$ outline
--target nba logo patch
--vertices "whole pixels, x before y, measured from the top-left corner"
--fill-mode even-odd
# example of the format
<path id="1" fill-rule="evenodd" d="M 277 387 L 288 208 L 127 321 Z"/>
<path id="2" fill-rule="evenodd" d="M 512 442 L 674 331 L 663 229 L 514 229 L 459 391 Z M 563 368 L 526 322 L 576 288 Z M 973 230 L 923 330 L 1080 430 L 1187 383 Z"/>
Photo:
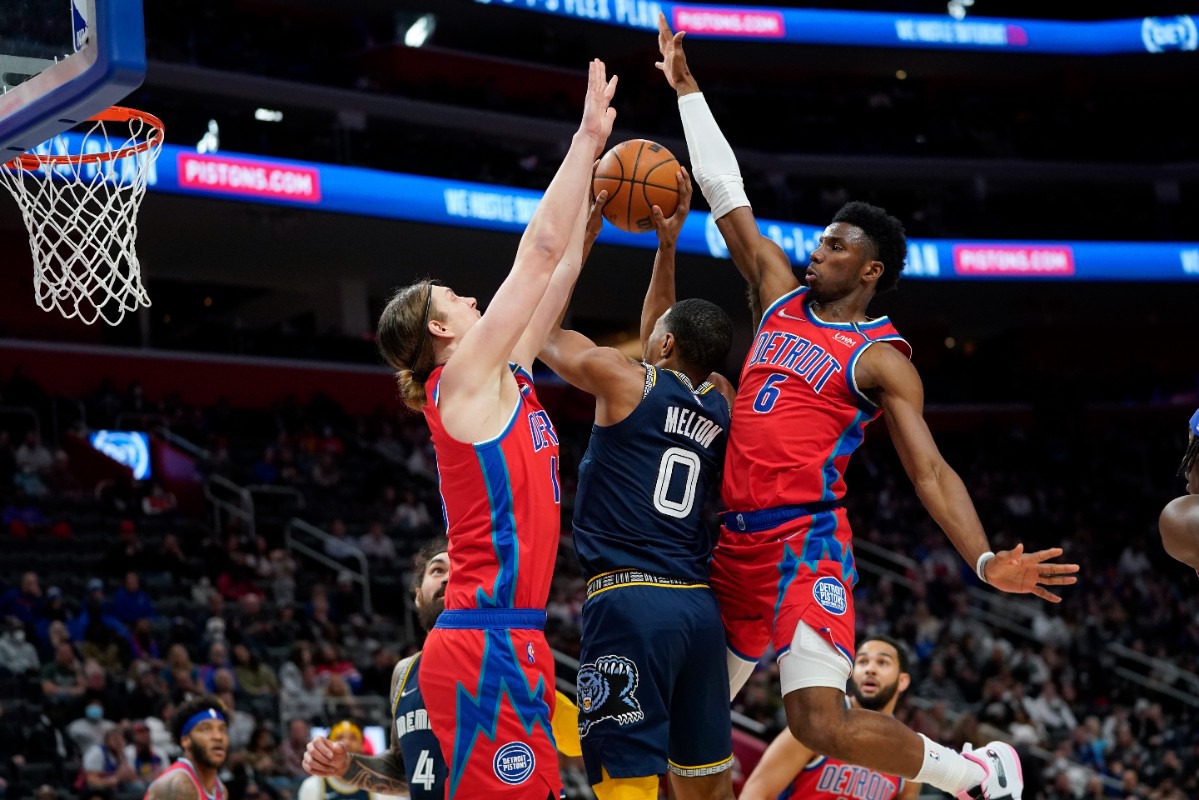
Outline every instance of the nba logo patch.
<path id="1" fill-rule="evenodd" d="M 527 652 L 527 656 L 529 664 L 535 664 L 535 654 L 534 647 L 532 642 L 528 642 L 526 648 Z"/>
<path id="2" fill-rule="evenodd" d="M 504 783 L 510 785 L 517 785 L 527 780 L 533 773 L 535 766 L 535 757 L 531 748 L 523 742 L 509 742 L 498 749 L 493 761 L 493 769 L 497 778 Z"/>
<path id="3" fill-rule="evenodd" d="M 834 577 L 825 576 L 817 580 L 813 586 L 813 594 L 816 601 L 825 611 L 838 616 L 845 614 L 847 607 L 847 599 L 845 586 Z"/>

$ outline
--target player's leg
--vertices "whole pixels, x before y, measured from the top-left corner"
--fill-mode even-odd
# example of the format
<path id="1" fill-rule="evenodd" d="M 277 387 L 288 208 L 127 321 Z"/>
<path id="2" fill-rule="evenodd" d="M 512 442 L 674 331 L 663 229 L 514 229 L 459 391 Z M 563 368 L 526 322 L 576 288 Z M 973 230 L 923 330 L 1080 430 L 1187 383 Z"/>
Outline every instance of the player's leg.
<path id="1" fill-rule="evenodd" d="M 669 778 L 672 796 L 678 800 L 733 800 L 732 773 L 733 762 L 730 711 L 726 693 L 729 681 L 725 672 L 722 651 L 724 632 L 715 596 L 709 592 L 696 590 L 688 593 L 689 612 L 686 618 L 691 624 L 688 649 L 676 676 L 670 709 L 670 737 Z"/>
<path id="2" fill-rule="evenodd" d="M 780 546 L 777 542 L 757 541 L 762 535 L 736 533 L 722 527 L 720 534 L 721 543 L 716 547 L 711 564 L 710 584 L 718 602 L 726 639 L 726 669 L 729 679 L 729 699 L 734 698 L 752 674 L 770 639 L 768 620 L 773 621 L 778 577 L 775 565 Z"/>
<path id="3" fill-rule="evenodd" d="M 928 784 L 949 793 L 997 800 L 1001 798 L 1020 799 L 1022 787 L 1019 763 L 1014 750 L 1004 743 L 991 743 L 979 754 L 960 754 L 919 735 L 890 715 L 847 707 L 844 688 L 853 666 L 829 638 L 827 630 L 818 632 L 806 622 L 800 620 L 791 649 L 780 660 L 780 677 L 789 728 L 797 740 L 821 755 Z M 981 794 L 965 794 L 981 785 Z"/>
<path id="4" fill-rule="evenodd" d="M 699 590 L 649 586 L 620 586 L 601 591 L 588 598 L 583 607 L 580 664 L 578 679 L 579 732 L 587 775 L 599 800 L 656 800 L 660 776 L 667 768 L 669 724 L 668 705 L 678 661 L 683 656 L 686 632 L 678 626 L 680 597 Z"/>

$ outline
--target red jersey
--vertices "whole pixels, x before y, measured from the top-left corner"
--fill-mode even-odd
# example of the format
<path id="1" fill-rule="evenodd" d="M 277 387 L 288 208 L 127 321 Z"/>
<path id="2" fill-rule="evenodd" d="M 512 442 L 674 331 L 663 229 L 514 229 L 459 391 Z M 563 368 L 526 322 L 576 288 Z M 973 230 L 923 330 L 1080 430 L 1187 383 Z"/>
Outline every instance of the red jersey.
<path id="1" fill-rule="evenodd" d="M 766 310 L 742 370 L 730 428 L 722 491 L 723 502 L 730 511 L 748 511 L 840 500 L 845 492 L 844 472 L 850 456 L 863 441 L 865 426 L 882 413 L 856 386 L 854 370 L 860 355 L 875 342 L 885 341 L 910 357 L 912 349 L 885 317 L 865 322 L 825 322 L 812 313 L 806 285 L 779 298 Z"/>
<path id="2" fill-rule="evenodd" d="M 780 794 L 778 800 L 891 800 L 899 794 L 904 785 L 904 779 L 879 773 L 869 769 L 824 757 L 817 757 L 801 770 L 791 785 Z"/>
<path id="3" fill-rule="evenodd" d="M 186 772 L 196 788 L 197 796 L 203 800 L 225 800 L 226 796 L 223 785 L 218 777 L 213 793 L 206 792 L 199 779 L 191 762 L 186 758 L 182 757 L 165 769 L 158 779 L 152 782 L 151 786 L 161 781 L 168 773 L 178 771 Z M 142 800 L 149 797 L 149 788 L 148 786 Z"/>
<path id="4" fill-rule="evenodd" d="M 559 440 L 548 416 L 537 400 L 530 374 L 512 364 L 512 369 L 521 394 L 502 432 L 490 440 L 473 444 L 456 441 L 446 432 L 436 405 L 442 367 L 434 369 L 427 383 L 424 412 L 434 445 L 452 569 L 445 595 L 445 609 L 500 608 L 545 608 L 560 536 Z"/>

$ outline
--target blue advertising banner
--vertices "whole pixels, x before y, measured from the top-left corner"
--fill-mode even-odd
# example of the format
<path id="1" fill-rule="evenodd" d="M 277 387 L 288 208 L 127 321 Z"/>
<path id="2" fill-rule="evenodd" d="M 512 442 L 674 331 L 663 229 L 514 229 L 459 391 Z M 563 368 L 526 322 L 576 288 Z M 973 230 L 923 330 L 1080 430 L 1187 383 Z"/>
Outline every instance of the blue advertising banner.
<path id="1" fill-rule="evenodd" d="M 1199 29 L 1194 16 L 1158 17 L 1088 22 L 970 17 L 958 21 L 946 16 L 881 12 L 705 5 L 645 0 L 474 0 L 478 4 L 518 9 L 646 31 L 656 30 L 658 13 L 664 13 L 675 31 L 686 30 L 690 36 L 731 40 L 740 39 L 838 46 L 978 50 L 1018 53 L 1050 53 L 1084 55 L 1194 51 L 1199 48 Z"/>
<path id="2" fill-rule="evenodd" d="M 277 205 L 446 226 L 521 233 L 537 207 L 542 193 L 530 190 L 342 166 L 267 158 L 237 153 L 204 153 L 174 145 L 164 145 L 160 157 L 150 168 L 147 183 L 150 191 Z M 972 240 L 910 239 L 906 275 L 914 278 L 983 280 L 1008 279 L 1159 281 L 1199 281 L 1199 242 L 976 241 Z M 796 265 L 806 263 L 823 230 L 823 225 L 759 219 L 762 233 L 780 245 Z M 711 214 L 695 211 L 687 218 L 677 246 L 681 252 L 721 258 L 730 257 Z M 651 233 L 630 234 L 606 225 L 598 241 L 602 244 L 655 249 L 657 240 Z M 66 133 L 36 149 L 41 152 L 76 153 L 84 144 L 81 136 Z M 92 169 L 107 169 L 109 181 L 129 180 L 133 170 L 108 162 Z"/>

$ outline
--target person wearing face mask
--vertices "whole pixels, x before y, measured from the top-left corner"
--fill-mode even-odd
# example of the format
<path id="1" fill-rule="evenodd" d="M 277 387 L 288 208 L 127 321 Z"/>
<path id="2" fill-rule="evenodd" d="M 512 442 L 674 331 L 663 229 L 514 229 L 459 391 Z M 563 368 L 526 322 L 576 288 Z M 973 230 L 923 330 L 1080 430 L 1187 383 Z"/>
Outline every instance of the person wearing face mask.
<path id="1" fill-rule="evenodd" d="M 81 753 L 85 753 L 95 746 L 101 744 L 107 731 L 115 727 L 115 723 L 105 718 L 104 705 L 97 699 L 91 699 L 85 707 L 83 717 L 74 720 L 67 726 L 67 733 L 76 744 Z"/>
<path id="2" fill-rule="evenodd" d="M 0 633 L 0 663 L 11 672 L 19 674 L 37 669 L 40 663 L 37 651 L 33 644 L 27 641 L 25 627 L 17 617 L 9 616 L 5 620 L 3 633 Z"/>

